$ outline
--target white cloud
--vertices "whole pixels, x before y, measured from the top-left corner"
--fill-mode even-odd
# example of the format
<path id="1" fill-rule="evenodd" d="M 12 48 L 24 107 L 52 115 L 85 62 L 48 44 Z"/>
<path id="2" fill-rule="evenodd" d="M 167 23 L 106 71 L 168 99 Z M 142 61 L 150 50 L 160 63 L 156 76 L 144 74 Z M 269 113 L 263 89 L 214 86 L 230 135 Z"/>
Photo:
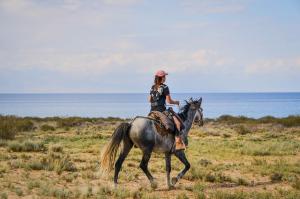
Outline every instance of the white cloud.
<path id="1" fill-rule="evenodd" d="M 202 49 L 195 51 L 185 51 L 181 50 L 171 51 L 145 52 L 146 51 L 126 52 L 128 51 L 120 52 L 103 53 L 97 52 L 60 52 L 50 49 L 41 51 L 22 51 L 14 55 L 4 53 L 0 58 L 2 64 L 0 67 L 3 69 L 7 68 L 20 70 L 37 68 L 50 70 L 77 75 L 105 74 L 106 73 L 116 71 L 124 71 L 131 70 L 137 73 L 147 73 L 155 71 L 158 68 L 162 67 L 171 72 L 181 72 L 186 71 L 191 72 L 199 71 L 204 73 L 208 72 L 216 72 L 221 70 L 225 70 L 231 60 L 225 58 L 214 51 Z"/>
<path id="2" fill-rule="evenodd" d="M 288 73 L 293 73 L 300 72 L 300 57 L 296 58 L 288 58 L 266 59 L 260 60 L 246 66 L 244 71 L 248 74 L 269 74 L 273 73 L 277 74 Z"/>
<path id="3" fill-rule="evenodd" d="M 203 28 L 207 26 L 209 24 L 206 22 L 197 22 L 181 21 L 183 22 L 179 22 L 174 24 L 170 24 L 170 26 L 168 28 L 174 31 L 175 30 L 179 30 L 184 29 L 182 30 L 190 29 L 194 29 Z"/>
<path id="4" fill-rule="evenodd" d="M 134 5 L 138 3 L 142 2 L 142 0 L 102 0 L 103 2 L 104 3 L 110 5 L 124 6 L 125 4 L 125 6 Z"/>
<path id="5" fill-rule="evenodd" d="M 215 14 L 220 13 L 231 13 L 240 12 L 244 10 L 245 10 L 247 1 L 226 0 L 225 0 L 184 0 L 182 3 L 183 7 L 190 13 L 197 14 L 207 14 L 211 13 Z"/>

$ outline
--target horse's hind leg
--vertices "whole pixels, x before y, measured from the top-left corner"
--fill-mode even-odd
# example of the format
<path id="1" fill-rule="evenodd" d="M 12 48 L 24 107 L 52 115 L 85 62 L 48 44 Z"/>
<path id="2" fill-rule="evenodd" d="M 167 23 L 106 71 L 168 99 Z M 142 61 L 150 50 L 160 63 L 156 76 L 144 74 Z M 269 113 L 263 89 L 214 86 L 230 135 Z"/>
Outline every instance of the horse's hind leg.
<path id="1" fill-rule="evenodd" d="M 125 159 L 133 146 L 133 144 L 131 140 L 130 140 L 128 136 L 127 138 L 124 139 L 122 152 L 121 152 L 119 157 L 115 164 L 115 168 L 114 181 L 115 185 L 117 185 L 118 177 L 118 173 L 119 175 L 120 170 Z"/>
<path id="2" fill-rule="evenodd" d="M 143 155 L 142 160 L 140 164 L 140 167 L 146 175 L 149 180 L 151 184 L 152 189 L 157 187 L 157 183 L 155 182 L 153 177 L 149 171 L 148 168 L 148 163 L 150 159 L 152 150 L 147 150 L 143 152 Z"/>
<path id="3" fill-rule="evenodd" d="M 190 169 L 190 164 L 187 159 L 183 150 L 178 150 L 180 151 L 175 151 L 175 155 L 185 166 L 185 167 L 177 176 L 177 177 L 172 178 L 172 183 L 174 186 L 181 177 L 182 179 L 182 176 L 184 176 L 186 172 Z"/>

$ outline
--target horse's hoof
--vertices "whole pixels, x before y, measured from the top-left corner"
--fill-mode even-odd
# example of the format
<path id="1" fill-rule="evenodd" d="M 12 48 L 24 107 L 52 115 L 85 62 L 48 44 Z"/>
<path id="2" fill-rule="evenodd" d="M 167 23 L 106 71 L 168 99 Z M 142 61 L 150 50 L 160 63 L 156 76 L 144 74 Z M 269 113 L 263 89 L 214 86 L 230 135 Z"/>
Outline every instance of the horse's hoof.
<path id="1" fill-rule="evenodd" d="M 157 182 L 153 181 L 152 183 L 151 181 L 151 187 L 152 189 L 156 189 L 158 185 Z"/>
<path id="2" fill-rule="evenodd" d="M 173 186 L 177 183 L 178 179 L 175 177 L 174 176 L 171 180 L 171 182 Z"/>
<path id="3" fill-rule="evenodd" d="M 114 183 L 114 187 L 115 189 L 118 188 L 118 184 L 116 183 Z"/>

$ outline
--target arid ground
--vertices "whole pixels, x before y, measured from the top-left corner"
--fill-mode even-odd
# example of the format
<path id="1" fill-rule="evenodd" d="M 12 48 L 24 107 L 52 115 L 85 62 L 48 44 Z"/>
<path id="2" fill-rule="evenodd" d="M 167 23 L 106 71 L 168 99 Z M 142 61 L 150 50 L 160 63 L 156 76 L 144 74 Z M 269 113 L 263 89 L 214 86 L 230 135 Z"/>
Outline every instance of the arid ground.
<path id="1" fill-rule="evenodd" d="M 168 190 L 166 182 L 164 155 L 160 154 L 153 154 L 149 164 L 150 170 L 158 182 L 158 188 L 153 190 L 139 166 L 141 151 L 134 147 L 125 161 L 120 173 L 119 188 L 114 188 L 112 181 L 112 174 L 106 176 L 99 172 L 99 161 L 101 149 L 108 141 L 116 126 L 125 120 L 114 118 L 21 118 L 10 116 L 0 116 L 0 198 L 152 198 L 214 198 L 218 199 L 235 198 L 300 198 L 300 116 L 294 116 L 279 119 L 271 117 L 256 119 L 241 117 L 222 116 L 216 119 L 207 119 L 203 127 L 193 126 L 189 135 L 189 146 L 186 153 L 191 164 L 191 168 L 183 179 L 178 182 L 173 190 Z M 184 167 L 176 158 L 172 156 L 172 178 Z"/>

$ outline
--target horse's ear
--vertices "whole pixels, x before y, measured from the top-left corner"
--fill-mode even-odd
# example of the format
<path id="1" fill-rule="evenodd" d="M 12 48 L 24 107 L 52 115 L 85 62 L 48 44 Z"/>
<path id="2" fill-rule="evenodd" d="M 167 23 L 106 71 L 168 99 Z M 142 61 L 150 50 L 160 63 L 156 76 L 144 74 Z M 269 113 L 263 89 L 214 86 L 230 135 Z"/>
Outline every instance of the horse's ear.
<path id="1" fill-rule="evenodd" d="M 201 106 L 202 101 L 202 97 L 200 97 L 200 99 L 198 101 Z"/>
<path id="2" fill-rule="evenodd" d="M 189 102 L 193 102 L 193 98 L 191 97 L 190 96 Z"/>

